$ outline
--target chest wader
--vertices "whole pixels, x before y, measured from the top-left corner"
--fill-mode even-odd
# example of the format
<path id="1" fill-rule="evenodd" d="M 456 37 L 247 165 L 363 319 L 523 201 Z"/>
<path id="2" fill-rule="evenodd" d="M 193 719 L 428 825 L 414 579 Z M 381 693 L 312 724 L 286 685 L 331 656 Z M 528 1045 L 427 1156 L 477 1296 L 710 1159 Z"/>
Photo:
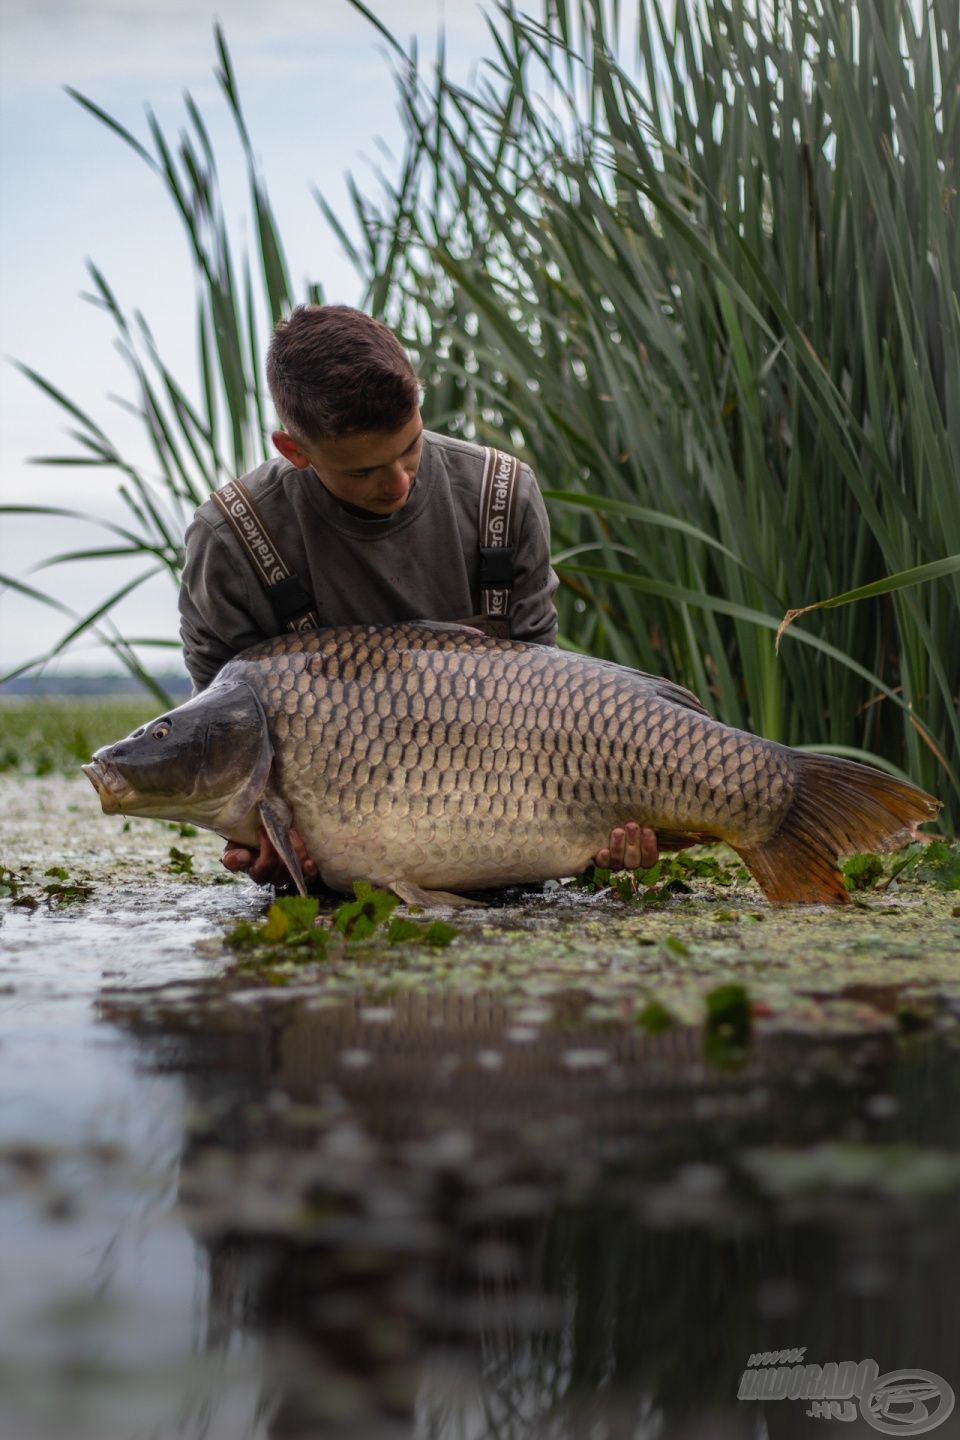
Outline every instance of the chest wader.
<path id="1" fill-rule="evenodd" d="M 283 559 L 251 496 L 241 481 L 234 480 L 212 494 L 212 498 L 229 523 L 266 594 L 276 617 L 279 631 L 288 630 L 296 632 L 319 629 L 320 623 L 313 608 L 313 597 Z"/>
<path id="2" fill-rule="evenodd" d="M 519 463 L 514 456 L 485 447 L 483 476 L 480 493 L 478 533 L 479 537 L 481 614 L 461 621 L 498 638 L 510 638 L 510 612 L 514 579 L 514 534 Z M 278 631 L 302 632 L 322 628 L 314 607 L 314 599 L 297 574 L 284 561 L 248 490 L 240 480 L 233 480 L 212 494 L 212 498 L 230 525 L 267 596 L 277 622 Z"/>

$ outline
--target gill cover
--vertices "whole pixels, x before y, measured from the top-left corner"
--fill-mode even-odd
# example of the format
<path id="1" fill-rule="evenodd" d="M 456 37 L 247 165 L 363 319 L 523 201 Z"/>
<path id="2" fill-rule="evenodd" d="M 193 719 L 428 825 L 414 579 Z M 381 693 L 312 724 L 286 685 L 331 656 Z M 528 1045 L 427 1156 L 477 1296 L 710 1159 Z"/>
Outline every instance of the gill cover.
<path id="1" fill-rule="evenodd" d="M 218 829 L 227 837 L 235 834 L 240 839 L 244 820 L 256 806 L 267 785 L 274 757 L 267 721 L 260 699 L 251 686 L 243 681 L 229 681 L 222 688 L 231 695 L 232 713 L 237 715 L 247 748 L 243 768 L 247 772 L 239 787 L 232 794 L 227 805 L 218 815 Z M 218 742 L 225 742 L 228 747 L 234 745 L 238 737 L 236 728 L 218 734 Z M 254 820 L 254 835 L 257 826 Z"/>

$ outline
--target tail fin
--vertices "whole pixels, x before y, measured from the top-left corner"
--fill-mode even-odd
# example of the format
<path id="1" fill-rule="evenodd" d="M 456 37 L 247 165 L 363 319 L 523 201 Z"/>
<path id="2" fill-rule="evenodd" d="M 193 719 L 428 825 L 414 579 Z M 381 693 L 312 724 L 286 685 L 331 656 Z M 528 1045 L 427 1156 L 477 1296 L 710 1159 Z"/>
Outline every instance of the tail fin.
<path id="1" fill-rule="evenodd" d="M 750 848 L 736 847 L 768 899 L 775 904 L 798 903 L 849 904 L 849 896 L 836 860 L 840 854 L 893 849 L 918 837 L 916 826 L 935 817 L 941 803 L 911 783 L 898 780 L 886 773 L 850 761 L 793 751 L 791 757 L 797 779 L 794 797 L 776 833 L 760 844 Z"/>

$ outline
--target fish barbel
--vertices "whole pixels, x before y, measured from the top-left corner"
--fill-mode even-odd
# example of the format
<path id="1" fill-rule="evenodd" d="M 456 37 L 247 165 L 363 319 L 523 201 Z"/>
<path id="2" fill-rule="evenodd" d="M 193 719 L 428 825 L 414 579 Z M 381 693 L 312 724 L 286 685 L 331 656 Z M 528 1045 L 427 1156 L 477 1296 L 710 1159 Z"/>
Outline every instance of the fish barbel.
<path id="1" fill-rule="evenodd" d="M 346 892 L 360 878 L 426 904 L 454 892 L 577 874 L 607 842 L 611 827 L 633 820 L 667 838 L 715 836 L 738 852 L 770 901 L 847 903 L 849 896 L 837 864 L 839 854 L 895 847 L 938 812 L 939 802 L 913 785 L 866 766 L 790 748 L 714 721 L 693 694 L 672 682 L 614 664 L 529 643 L 502 641 L 453 625 L 343 626 L 259 643 L 228 662 L 207 691 L 99 752 L 85 769 L 108 813 L 163 816 L 204 826 L 253 846 L 263 825 L 302 889 L 304 881 L 286 832 L 294 824 L 326 885 Z"/>

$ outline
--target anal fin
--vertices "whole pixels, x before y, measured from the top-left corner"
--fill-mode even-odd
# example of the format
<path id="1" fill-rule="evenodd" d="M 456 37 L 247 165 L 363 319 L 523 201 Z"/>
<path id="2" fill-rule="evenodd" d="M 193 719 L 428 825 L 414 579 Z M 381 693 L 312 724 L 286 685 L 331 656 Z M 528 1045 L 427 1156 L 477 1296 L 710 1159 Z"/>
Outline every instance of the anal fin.
<path id="1" fill-rule="evenodd" d="M 444 906 L 455 908 L 479 907 L 480 902 L 446 891 L 425 889 L 409 881 L 390 881 L 388 886 L 404 903 L 429 908 Z"/>

